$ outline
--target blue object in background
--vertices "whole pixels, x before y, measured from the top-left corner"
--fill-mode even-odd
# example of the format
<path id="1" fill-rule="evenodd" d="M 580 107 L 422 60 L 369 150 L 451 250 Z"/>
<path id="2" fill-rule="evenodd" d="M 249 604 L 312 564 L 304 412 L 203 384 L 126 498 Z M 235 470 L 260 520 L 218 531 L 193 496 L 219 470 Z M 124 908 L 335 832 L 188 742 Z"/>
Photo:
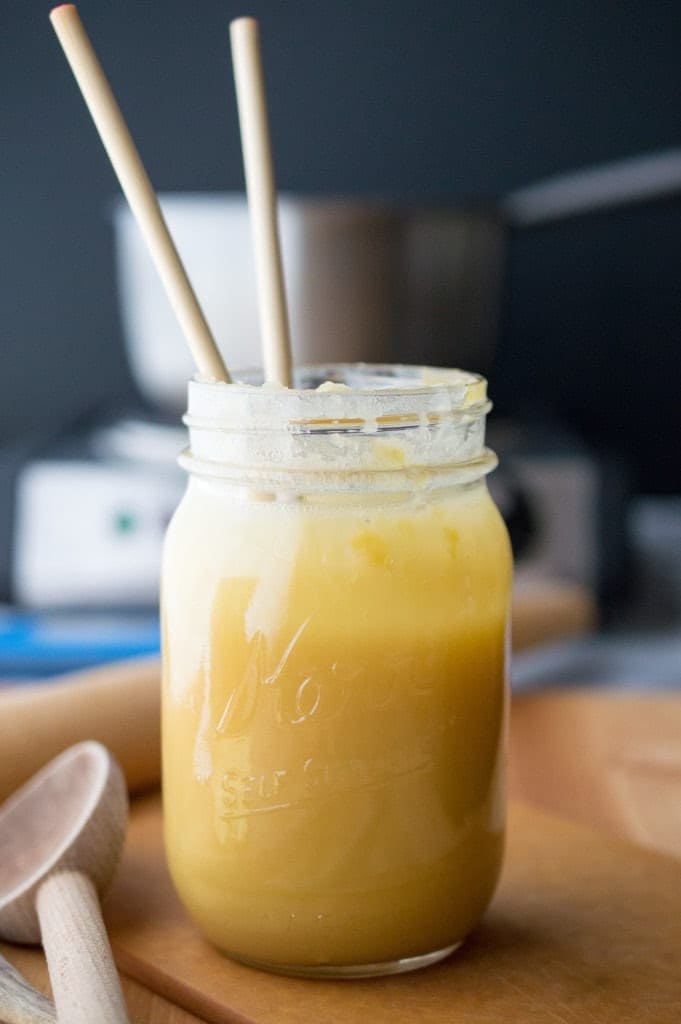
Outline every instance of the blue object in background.
<path id="1" fill-rule="evenodd" d="M 0 680 L 16 682 L 82 669 L 106 662 L 158 653 L 160 648 L 160 629 L 157 615 L 146 613 L 61 612 L 55 613 L 30 613 L 7 610 L 0 612 Z"/>

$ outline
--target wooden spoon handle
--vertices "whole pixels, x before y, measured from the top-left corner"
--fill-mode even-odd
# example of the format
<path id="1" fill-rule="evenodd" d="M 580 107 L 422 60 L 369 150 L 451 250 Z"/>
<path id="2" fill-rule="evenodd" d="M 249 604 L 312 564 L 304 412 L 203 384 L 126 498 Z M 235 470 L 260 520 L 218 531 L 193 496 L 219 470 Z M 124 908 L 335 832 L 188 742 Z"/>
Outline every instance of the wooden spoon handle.
<path id="1" fill-rule="evenodd" d="M 26 980 L 5 958 L 0 955 L 0 1019 L 6 1024 L 55 1024 L 56 1018 L 54 1004 L 26 981 Z"/>
<path id="2" fill-rule="evenodd" d="M 66 1024 L 130 1024 L 102 917 L 97 893 L 90 879 L 80 872 L 64 870 L 49 876 L 41 886 L 37 898 L 37 908 L 57 1014 L 57 1020 Z"/>

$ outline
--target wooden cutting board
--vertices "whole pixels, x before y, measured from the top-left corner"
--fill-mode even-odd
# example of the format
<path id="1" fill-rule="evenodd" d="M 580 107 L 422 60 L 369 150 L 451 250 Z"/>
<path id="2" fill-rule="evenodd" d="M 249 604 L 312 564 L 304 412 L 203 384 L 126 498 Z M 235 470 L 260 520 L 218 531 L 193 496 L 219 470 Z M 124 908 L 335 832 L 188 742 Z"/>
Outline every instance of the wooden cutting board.
<path id="1" fill-rule="evenodd" d="M 104 909 L 118 962 L 124 972 L 171 1001 L 216 1024 L 438 1024 L 455 1020 L 457 1024 L 534 1024 L 540 1022 L 619 1024 L 677 1024 L 681 1019 L 681 865 L 676 861 L 645 851 L 518 803 L 511 808 L 508 852 L 502 883 L 484 922 L 459 952 L 439 966 L 409 975 L 366 981 L 314 981 L 269 975 L 229 961 L 202 940 L 185 915 L 173 891 L 163 861 L 159 801 L 154 797 L 136 802 L 122 868 Z"/>

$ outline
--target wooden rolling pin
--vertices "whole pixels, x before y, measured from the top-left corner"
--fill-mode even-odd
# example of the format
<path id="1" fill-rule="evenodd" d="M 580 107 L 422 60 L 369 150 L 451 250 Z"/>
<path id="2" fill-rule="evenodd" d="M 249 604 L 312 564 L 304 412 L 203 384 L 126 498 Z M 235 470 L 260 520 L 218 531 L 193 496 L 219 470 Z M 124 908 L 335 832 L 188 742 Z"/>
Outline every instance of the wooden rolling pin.
<path id="1" fill-rule="evenodd" d="M 0 801 L 6 797 L 48 761 L 70 745 L 85 739 L 98 740 L 110 749 L 123 768 L 129 789 L 136 792 L 157 785 L 160 775 L 160 672 L 158 658 L 145 658 L 120 662 L 67 675 L 57 679 L 34 684 L 21 684 L 0 689 Z"/>

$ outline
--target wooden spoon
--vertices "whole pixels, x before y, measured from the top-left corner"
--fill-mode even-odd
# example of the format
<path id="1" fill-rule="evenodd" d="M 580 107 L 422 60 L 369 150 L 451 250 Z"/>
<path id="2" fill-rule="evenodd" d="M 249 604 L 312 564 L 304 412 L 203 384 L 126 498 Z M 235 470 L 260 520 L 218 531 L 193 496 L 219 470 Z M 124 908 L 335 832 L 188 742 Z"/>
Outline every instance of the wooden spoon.
<path id="1" fill-rule="evenodd" d="M 43 942 L 59 1021 L 70 1024 L 128 1024 L 128 1017 L 101 915 L 98 896 L 111 882 L 122 850 L 127 822 L 127 793 L 121 769 L 104 746 L 90 741 L 71 747 L 48 764 L 0 807 L 0 937 L 10 942 L 31 943 Z"/>

